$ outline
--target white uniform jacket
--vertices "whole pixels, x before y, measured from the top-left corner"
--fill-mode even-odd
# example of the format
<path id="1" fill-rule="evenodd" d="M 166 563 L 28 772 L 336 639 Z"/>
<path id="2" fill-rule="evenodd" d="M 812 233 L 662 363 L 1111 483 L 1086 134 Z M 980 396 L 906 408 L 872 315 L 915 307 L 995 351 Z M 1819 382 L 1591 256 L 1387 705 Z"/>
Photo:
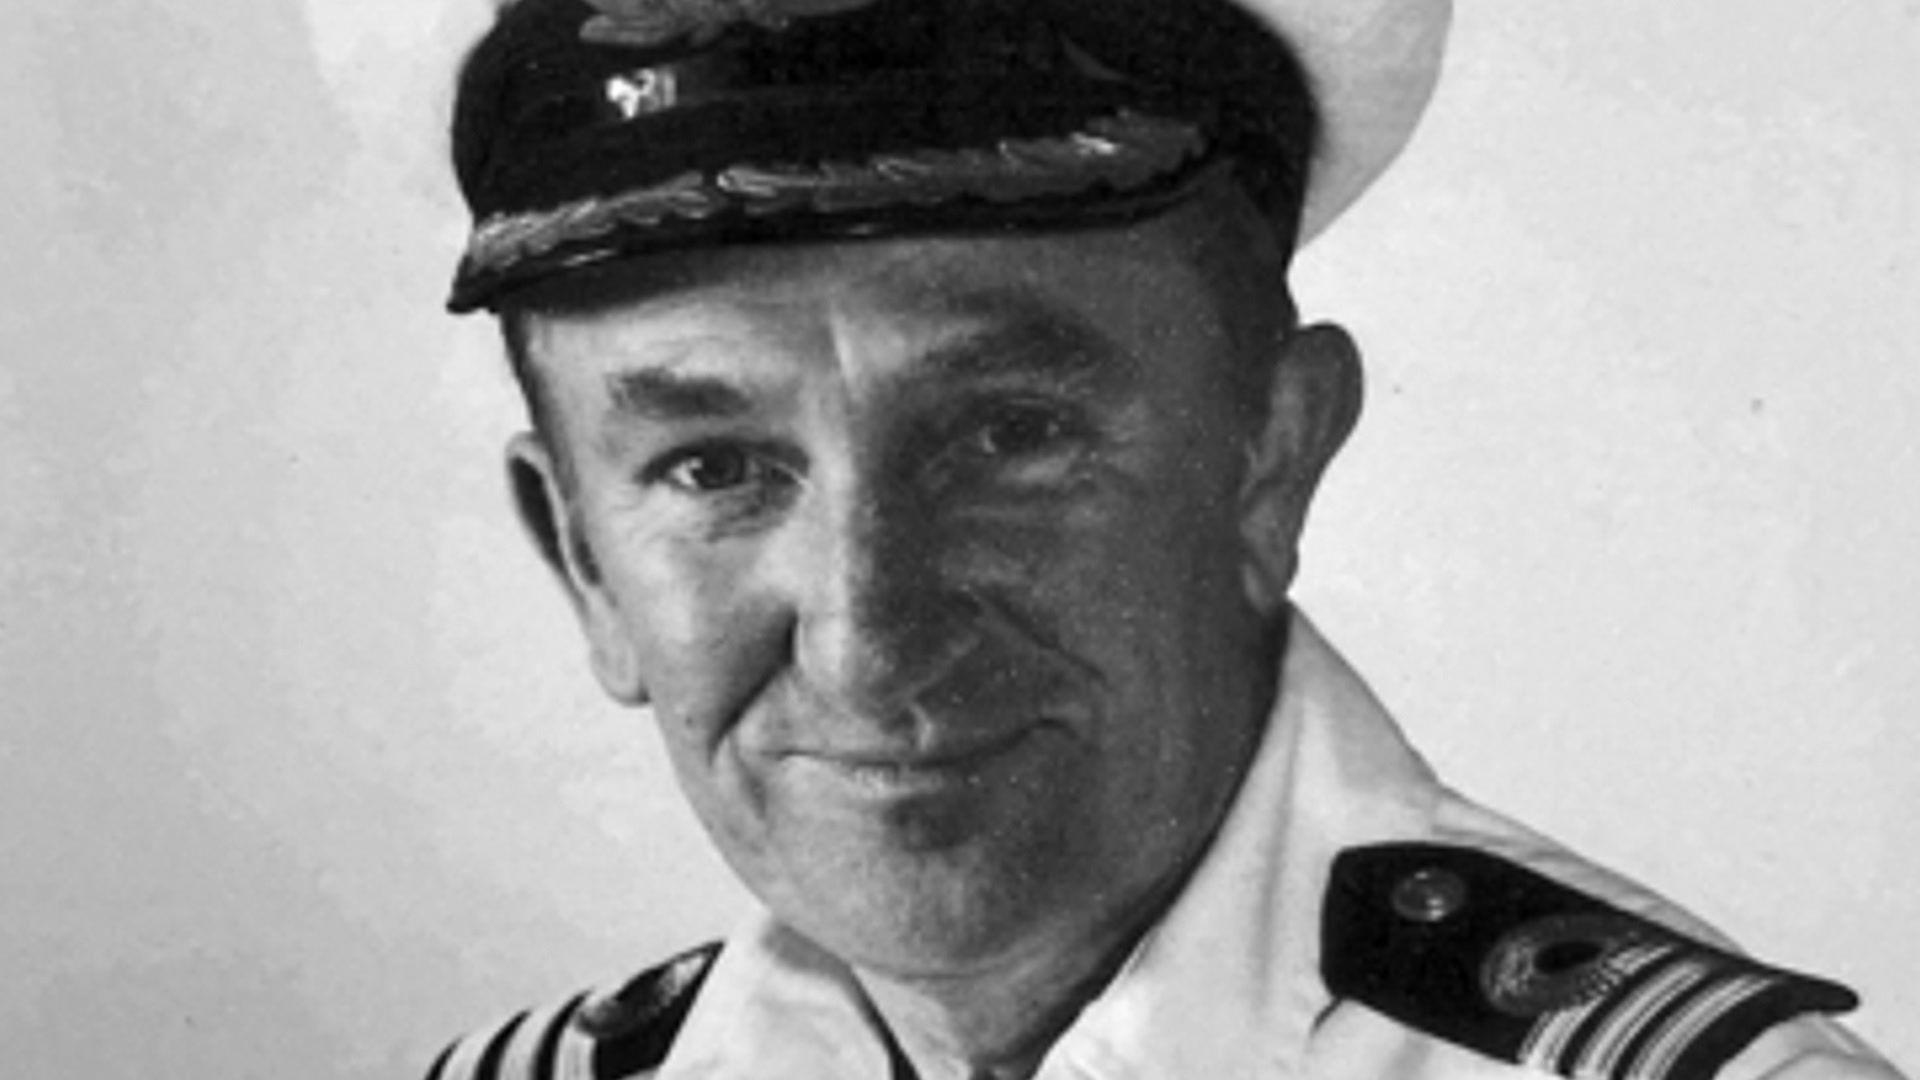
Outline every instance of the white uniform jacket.
<path id="1" fill-rule="evenodd" d="M 1678 948 L 1731 949 L 1717 934 L 1674 906 L 1443 787 L 1365 686 L 1304 617 L 1295 616 L 1282 669 L 1281 693 L 1259 751 L 1220 832 L 1187 886 L 1101 994 L 1091 1002 L 1045 1056 L 1037 1080 L 1521 1080 L 1559 1074 L 1586 1080 L 1679 1080 L 1673 1063 L 1766 974 L 1694 986 L 1676 969 L 1598 997 L 1576 987 L 1564 1003 L 1547 1002 L 1518 1051 L 1501 1057 L 1442 1035 L 1462 996 L 1413 986 L 1398 1009 L 1330 990 L 1322 955 L 1336 858 L 1349 849 L 1388 845 L 1441 845 L 1439 876 L 1415 874 L 1384 906 L 1438 923 L 1479 901 L 1445 866 L 1452 848 L 1490 854 L 1523 879 L 1538 875 L 1680 935 Z M 751 918 L 723 943 L 650 973 L 615 995 L 582 999 L 456 1043 L 437 1065 L 436 1079 L 550 1076 L 571 1080 L 652 1075 L 659 1080 L 889 1080 L 897 1067 L 846 967 L 762 913 Z M 1787 1019 L 1714 1059 L 1720 1080 L 1820 1080 L 1831 1076 L 1898 1080 L 1892 1070 L 1841 1026 L 1812 1012 Z M 1326 940 L 1399 950 L 1399 931 L 1364 929 Z M 1507 947 L 1523 967 L 1541 952 Z"/>

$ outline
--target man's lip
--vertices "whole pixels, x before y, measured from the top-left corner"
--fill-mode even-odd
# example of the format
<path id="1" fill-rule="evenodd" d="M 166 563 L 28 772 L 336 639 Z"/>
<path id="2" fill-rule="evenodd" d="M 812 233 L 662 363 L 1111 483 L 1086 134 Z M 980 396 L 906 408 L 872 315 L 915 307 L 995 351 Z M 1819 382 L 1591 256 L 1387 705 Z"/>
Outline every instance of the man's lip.
<path id="1" fill-rule="evenodd" d="M 813 762 L 851 779 L 863 787 L 875 789 L 932 787 L 967 780 L 1020 748 L 1040 726 L 1034 725 L 991 738 L 940 743 L 917 747 L 907 751 L 873 748 L 824 749 L 795 752 L 791 757 Z"/>

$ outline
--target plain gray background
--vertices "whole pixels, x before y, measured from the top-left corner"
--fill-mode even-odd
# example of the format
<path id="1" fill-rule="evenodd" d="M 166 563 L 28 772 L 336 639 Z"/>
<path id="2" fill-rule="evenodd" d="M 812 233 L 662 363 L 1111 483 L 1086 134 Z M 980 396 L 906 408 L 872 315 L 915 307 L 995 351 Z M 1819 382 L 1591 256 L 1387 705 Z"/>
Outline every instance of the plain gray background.
<path id="1" fill-rule="evenodd" d="M 464 224 L 441 162 L 445 88 L 457 52 L 487 18 L 485 0 L 45 0 L 0 8 L 0 709 L 0 1074 L 23 1076 L 412 1076 L 452 1033 L 630 969 L 727 927 L 741 901 L 678 801 L 645 720 L 600 703 L 566 612 L 507 515 L 498 451 L 519 418 L 488 325 L 438 314 Z M 1606 4 L 1463 0 L 1452 61 L 1430 121 L 1400 168 L 1300 264 L 1307 311 L 1350 324 L 1372 363 L 1372 406 L 1313 523 L 1300 597 L 1457 785 L 1669 893 L 1772 959 L 1837 975 L 1868 995 L 1857 1025 L 1908 1067 L 1920 1062 L 1920 663 L 1919 293 L 1920 5 L 1910 0 L 1615 0 Z"/>

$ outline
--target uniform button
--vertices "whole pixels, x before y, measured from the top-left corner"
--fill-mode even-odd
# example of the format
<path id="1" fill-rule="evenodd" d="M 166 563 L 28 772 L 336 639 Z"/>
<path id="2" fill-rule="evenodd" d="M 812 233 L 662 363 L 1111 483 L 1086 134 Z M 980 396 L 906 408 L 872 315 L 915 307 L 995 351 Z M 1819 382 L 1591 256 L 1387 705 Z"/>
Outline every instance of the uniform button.
<path id="1" fill-rule="evenodd" d="M 1425 924 L 1435 924 L 1446 920 L 1461 910 L 1466 904 L 1469 890 L 1465 880 L 1453 871 L 1437 867 L 1429 867 L 1411 873 L 1398 882 L 1392 893 L 1392 905 L 1397 914 L 1409 921 Z"/>

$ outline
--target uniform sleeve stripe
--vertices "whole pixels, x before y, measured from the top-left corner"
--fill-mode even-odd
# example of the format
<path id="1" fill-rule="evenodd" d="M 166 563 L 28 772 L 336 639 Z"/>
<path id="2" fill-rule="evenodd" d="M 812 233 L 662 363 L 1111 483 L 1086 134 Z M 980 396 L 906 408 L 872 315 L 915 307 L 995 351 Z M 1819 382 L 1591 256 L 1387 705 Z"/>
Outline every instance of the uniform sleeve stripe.
<path id="1" fill-rule="evenodd" d="M 1697 957 L 1685 951 L 1677 951 L 1667 962 L 1653 968 L 1641 977 L 1620 987 L 1616 993 L 1601 996 L 1598 1007 L 1580 1029 L 1567 1039 L 1558 1058 L 1547 1063 L 1548 1069 L 1561 1075 L 1589 1080 L 1587 1074 L 1577 1071 L 1589 1057 L 1590 1050 L 1606 1037 L 1620 1010 L 1651 986 L 1658 992 L 1677 983 L 1696 986 L 1707 968 Z"/>
<path id="2" fill-rule="evenodd" d="M 1697 1040 L 1701 1034 L 1740 1005 L 1773 984 L 1773 980 L 1751 975 L 1742 975 L 1729 980 L 1692 1002 L 1669 1020 L 1636 1062 L 1635 1075 L 1650 1080 L 1663 1080 L 1672 1070 L 1681 1054 Z"/>
<path id="3" fill-rule="evenodd" d="M 455 1048 L 458 1043 L 449 1043 L 441 1052 L 433 1062 L 426 1076 L 426 1080 L 445 1080 L 446 1068 Z"/>
<path id="4" fill-rule="evenodd" d="M 1587 1027 L 1590 1020 L 1608 1007 L 1610 996 L 1603 995 L 1581 1005 L 1547 1014 L 1536 1022 L 1519 1052 L 1517 1061 L 1548 1072 L 1555 1072 L 1579 1033 Z M 1644 972 L 1650 973 L 1671 960 L 1679 951 L 1668 942 L 1652 942 L 1628 947 L 1607 963 L 1622 981 L 1617 989 L 1626 989 Z"/>
<path id="5" fill-rule="evenodd" d="M 556 1006 L 534 1011 L 523 1016 L 523 1020 L 512 1030 L 502 1033 L 506 1040 L 497 1059 L 494 1075 L 497 1080 L 525 1080 L 532 1075 L 538 1043 L 546 1033 L 560 1007 Z"/>
<path id="6" fill-rule="evenodd" d="M 489 1042 L 474 1068 L 473 1080 L 501 1080 L 502 1075 L 501 1066 L 508 1047 L 515 1034 L 528 1018 L 530 1013 L 523 1012 L 500 1029 Z"/>
<path id="7" fill-rule="evenodd" d="M 444 1059 L 441 1080 L 474 1080 L 478 1075 L 477 1069 L 490 1040 L 483 1039 L 480 1033 L 474 1033 L 463 1038 L 454 1045 Z"/>
<path id="8" fill-rule="evenodd" d="M 1518 1062 L 1546 1072 L 1554 1072 L 1573 1034 L 1584 1026 L 1588 1019 L 1605 1005 L 1605 998 L 1599 998 L 1570 1009 L 1558 1011 L 1541 1020 L 1535 1027 L 1518 1055 Z"/>
<path id="9" fill-rule="evenodd" d="M 570 1028 L 574 1017 L 588 995 L 583 993 L 569 1002 L 559 1011 L 543 1033 L 534 1052 L 528 1075 L 535 1080 L 555 1080 L 559 1077 L 558 1064 L 558 1052 L 560 1043 L 564 1035 Z"/>
<path id="10" fill-rule="evenodd" d="M 594 1068 L 595 1042 L 591 1037 L 580 1031 L 578 1025 L 571 1022 L 561 1028 L 554 1056 L 554 1080 L 598 1080 L 598 1074 Z"/>
<path id="11" fill-rule="evenodd" d="M 1697 959 L 1690 958 L 1673 966 L 1613 1006 L 1601 1019 L 1585 1050 L 1571 1067 L 1569 1075 L 1596 1080 L 1611 1078 L 1632 1041 L 1664 1008 L 1710 977 L 1713 965 Z"/>

